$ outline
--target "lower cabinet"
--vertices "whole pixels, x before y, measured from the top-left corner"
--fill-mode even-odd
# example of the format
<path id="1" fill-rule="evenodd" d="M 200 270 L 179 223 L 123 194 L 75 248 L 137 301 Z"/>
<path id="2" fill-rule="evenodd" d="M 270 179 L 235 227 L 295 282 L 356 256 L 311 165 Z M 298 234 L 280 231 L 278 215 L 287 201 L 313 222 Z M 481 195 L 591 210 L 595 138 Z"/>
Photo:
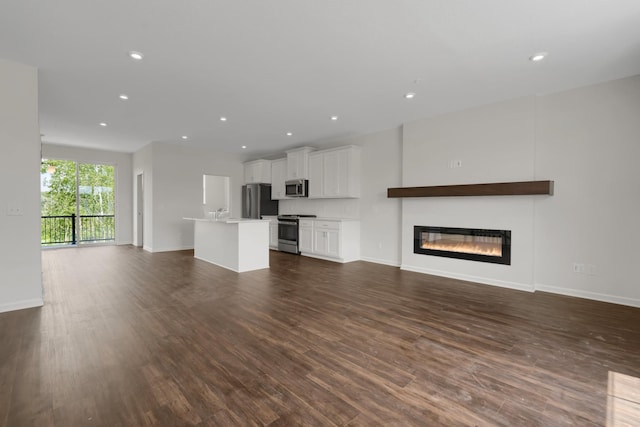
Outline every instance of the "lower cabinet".
<path id="1" fill-rule="evenodd" d="M 299 251 L 302 253 L 309 253 L 313 252 L 313 220 L 299 220 L 299 226 L 298 237 Z"/>
<path id="2" fill-rule="evenodd" d="M 360 259 L 360 225 L 359 221 L 351 220 L 323 220 L 301 220 L 299 228 L 299 238 L 300 252 L 305 255 L 340 262 L 350 262 Z"/>
<path id="3" fill-rule="evenodd" d="M 337 258 L 339 258 L 341 253 L 340 250 L 340 223 L 335 221 L 316 221 L 314 229 L 313 252 L 314 254 Z"/>

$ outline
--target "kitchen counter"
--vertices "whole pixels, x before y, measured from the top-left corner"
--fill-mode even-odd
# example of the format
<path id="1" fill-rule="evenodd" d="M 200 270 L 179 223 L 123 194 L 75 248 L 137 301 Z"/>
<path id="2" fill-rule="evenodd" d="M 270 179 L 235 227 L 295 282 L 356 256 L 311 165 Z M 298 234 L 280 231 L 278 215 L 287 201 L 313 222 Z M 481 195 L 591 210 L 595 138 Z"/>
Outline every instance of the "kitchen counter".
<path id="1" fill-rule="evenodd" d="M 304 219 L 309 219 L 323 221 L 360 221 L 360 219 L 356 218 L 345 218 L 327 217 L 316 217 L 312 218 L 306 218 Z"/>
<path id="2" fill-rule="evenodd" d="M 263 222 L 268 222 L 268 220 L 262 219 L 235 218 L 223 218 L 219 219 L 209 218 L 193 218 L 183 217 L 182 220 L 190 220 L 198 222 L 210 222 L 227 223 L 231 224 L 236 223 L 242 223 Z"/>
<path id="3" fill-rule="evenodd" d="M 206 218 L 182 218 L 186 220 L 194 221 L 194 257 L 231 270 L 237 272 L 243 272 L 261 269 L 269 268 L 269 220 L 230 218 L 217 220 Z"/>

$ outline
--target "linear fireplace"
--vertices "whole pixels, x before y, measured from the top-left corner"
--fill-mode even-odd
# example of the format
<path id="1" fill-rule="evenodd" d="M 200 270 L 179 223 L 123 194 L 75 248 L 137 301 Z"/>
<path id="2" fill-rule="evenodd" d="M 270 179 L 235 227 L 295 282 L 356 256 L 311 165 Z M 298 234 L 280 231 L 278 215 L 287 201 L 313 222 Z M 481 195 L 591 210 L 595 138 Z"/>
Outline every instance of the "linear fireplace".
<path id="1" fill-rule="evenodd" d="M 414 253 L 500 264 L 511 265 L 511 230 L 497 230 L 462 228 L 423 226 L 414 226 Z"/>

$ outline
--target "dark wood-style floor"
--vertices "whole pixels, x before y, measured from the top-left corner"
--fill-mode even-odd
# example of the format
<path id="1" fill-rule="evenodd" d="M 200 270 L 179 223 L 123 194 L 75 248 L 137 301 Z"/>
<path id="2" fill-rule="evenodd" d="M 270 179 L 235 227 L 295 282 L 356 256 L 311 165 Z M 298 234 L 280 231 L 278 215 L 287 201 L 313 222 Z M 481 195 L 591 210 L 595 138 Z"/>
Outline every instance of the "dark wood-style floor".
<path id="1" fill-rule="evenodd" d="M 0 425 L 7 426 L 227 426 L 294 426 L 298 425 L 383 426 L 486 426 L 572 426 L 605 425 L 614 405 L 631 414 L 640 404 L 622 399 L 618 406 L 607 382 L 612 372 L 632 381 L 640 375 L 640 309 L 542 293 L 527 293 L 429 276 L 365 262 L 342 264 L 272 252 L 271 269 L 237 274 L 195 259 L 191 251 L 150 254 L 137 248 L 113 246 L 43 251 L 45 307 L 0 314 Z M 625 421 L 626 412 L 614 419 Z"/>

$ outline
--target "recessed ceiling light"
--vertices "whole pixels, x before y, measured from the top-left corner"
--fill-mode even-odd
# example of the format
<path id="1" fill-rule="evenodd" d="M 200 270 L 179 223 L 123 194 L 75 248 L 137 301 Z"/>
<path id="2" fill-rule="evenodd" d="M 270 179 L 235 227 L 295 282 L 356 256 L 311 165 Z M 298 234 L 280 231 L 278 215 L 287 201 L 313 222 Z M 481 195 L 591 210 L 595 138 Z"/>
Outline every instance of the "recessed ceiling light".
<path id="1" fill-rule="evenodd" d="M 128 54 L 128 56 L 132 59 L 139 61 L 143 59 L 144 55 L 141 53 L 137 51 L 129 51 Z"/>
<path id="2" fill-rule="evenodd" d="M 407 93 L 403 96 L 407 99 L 411 99 L 415 97 L 417 95 L 413 92 L 408 92 L 410 93 Z"/>
<path id="3" fill-rule="evenodd" d="M 107 125 L 108 124 L 104 122 L 100 122 L 99 125 L 103 127 L 106 127 Z"/>
<path id="4" fill-rule="evenodd" d="M 186 140 L 188 139 L 188 136 L 184 135 L 181 137 L 181 139 Z"/>
<path id="5" fill-rule="evenodd" d="M 537 62 L 543 60 L 548 54 L 545 52 L 540 52 L 533 55 L 528 59 L 533 62 Z"/>
<path id="6" fill-rule="evenodd" d="M 291 132 L 287 132 L 286 134 L 287 136 L 291 136 L 294 134 Z"/>
<path id="7" fill-rule="evenodd" d="M 330 117 L 332 118 L 329 118 L 333 121 L 337 121 L 338 120 L 338 116 L 334 116 L 336 115 Z"/>
<path id="8" fill-rule="evenodd" d="M 243 149 L 246 149 L 247 147 L 248 146 L 244 145 L 240 147 Z"/>
<path id="9" fill-rule="evenodd" d="M 119 98 L 123 100 L 127 100 L 129 99 L 128 95 L 124 94 L 120 94 L 119 97 Z"/>
<path id="10" fill-rule="evenodd" d="M 224 121 L 223 122 L 227 121 L 227 118 L 223 116 L 221 118 L 220 116 L 220 121 Z"/>

